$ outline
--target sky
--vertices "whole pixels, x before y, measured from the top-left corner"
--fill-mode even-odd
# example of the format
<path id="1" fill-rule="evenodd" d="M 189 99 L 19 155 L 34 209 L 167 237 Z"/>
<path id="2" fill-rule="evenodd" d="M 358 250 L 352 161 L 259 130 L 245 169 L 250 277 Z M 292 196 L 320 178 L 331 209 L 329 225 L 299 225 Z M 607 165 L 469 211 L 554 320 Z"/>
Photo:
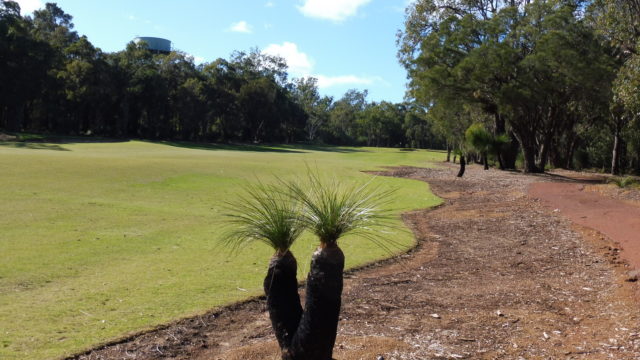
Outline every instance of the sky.
<path id="1" fill-rule="evenodd" d="M 404 11 L 410 0 L 172 0 L 58 0 L 57 5 L 74 18 L 75 30 L 82 35 L 86 35 L 93 44 L 107 52 L 120 51 L 136 36 L 162 37 L 172 41 L 173 48 L 192 55 L 197 63 L 210 62 L 220 58 L 228 58 L 234 50 L 247 51 L 256 48 L 264 52 L 284 57 L 289 65 L 290 77 L 315 76 L 318 80 L 321 93 L 339 98 L 349 89 L 369 90 L 369 101 L 401 102 L 405 94 L 406 73 L 397 61 L 396 32 L 403 27 Z M 24 15 L 44 5 L 44 0 L 18 0 Z"/>

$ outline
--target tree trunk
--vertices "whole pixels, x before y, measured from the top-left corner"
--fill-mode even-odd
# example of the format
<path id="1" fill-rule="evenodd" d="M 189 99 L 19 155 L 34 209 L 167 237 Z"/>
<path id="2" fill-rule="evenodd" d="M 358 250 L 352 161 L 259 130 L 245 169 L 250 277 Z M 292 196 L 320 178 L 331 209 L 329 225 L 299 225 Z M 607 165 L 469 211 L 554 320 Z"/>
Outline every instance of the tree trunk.
<path id="1" fill-rule="evenodd" d="M 482 154 L 484 167 L 484 170 L 489 170 L 488 155 L 486 152 Z"/>
<path id="2" fill-rule="evenodd" d="M 551 138 L 549 135 L 548 137 L 544 142 L 541 147 L 539 153 L 539 157 L 537 166 L 538 170 L 542 173 L 545 169 L 548 161 L 549 156 L 549 152 L 551 145 Z"/>
<path id="3" fill-rule="evenodd" d="M 578 137 L 576 136 L 572 136 L 572 140 L 571 141 L 567 152 L 567 156 L 565 164 L 565 168 L 568 169 L 572 169 L 573 167 L 573 159 L 575 151 L 578 141 Z"/>
<path id="4" fill-rule="evenodd" d="M 460 169 L 458 175 L 457 173 L 457 177 L 463 177 L 465 170 L 466 164 L 465 157 L 466 156 L 462 155 L 460 157 Z"/>
<path id="5" fill-rule="evenodd" d="M 529 146 L 522 146 L 524 162 L 524 172 L 527 173 L 539 173 L 540 171 L 537 167 L 535 161 L 535 151 L 533 147 Z"/>
<path id="6" fill-rule="evenodd" d="M 620 152 L 621 148 L 620 129 L 617 125 L 614 134 L 614 142 L 612 155 L 611 172 L 612 175 L 620 175 Z"/>
<path id="7" fill-rule="evenodd" d="M 322 246 L 313 254 L 310 271 L 307 280 L 305 309 L 298 328 L 294 336 L 287 359 L 298 360 L 331 360 L 336 337 L 341 303 L 343 284 L 344 254 L 335 243 Z"/>
<path id="8" fill-rule="evenodd" d="M 447 151 L 446 162 L 450 162 L 451 158 L 451 149 L 449 145 L 447 143 Z"/>
<path id="9" fill-rule="evenodd" d="M 267 297 L 267 306 L 274 331 L 283 355 L 283 359 L 287 359 L 284 354 L 288 354 L 288 350 L 294 335 L 298 327 L 302 314 L 302 309 L 298 292 L 298 284 L 296 275 L 297 271 L 297 262 L 291 251 L 282 254 L 277 254 L 273 256 L 270 262 L 268 272 L 263 283 L 264 290 Z"/>
<path id="10" fill-rule="evenodd" d="M 516 162 L 517 156 L 519 152 L 519 142 L 512 132 L 509 134 L 511 140 L 507 149 L 503 149 L 501 153 L 501 158 L 503 165 L 505 169 L 516 169 Z"/>

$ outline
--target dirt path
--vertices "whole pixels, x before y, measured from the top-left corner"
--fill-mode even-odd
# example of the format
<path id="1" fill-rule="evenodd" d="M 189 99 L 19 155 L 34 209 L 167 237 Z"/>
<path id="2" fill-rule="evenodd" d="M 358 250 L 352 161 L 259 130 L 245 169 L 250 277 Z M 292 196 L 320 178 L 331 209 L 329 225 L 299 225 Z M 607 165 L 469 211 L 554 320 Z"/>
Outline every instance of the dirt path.
<path id="1" fill-rule="evenodd" d="M 545 183 L 533 183 L 529 191 L 530 196 L 540 199 L 547 206 L 558 211 L 575 223 L 599 231 L 621 246 L 621 258 L 627 262 L 635 269 L 640 269 L 640 206 L 635 206 L 628 202 L 606 197 L 594 192 L 585 191 L 585 184 L 565 183 Z"/>
<path id="2" fill-rule="evenodd" d="M 341 320 L 335 354 L 338 360 L 385 358 L 390 359 L 640 359 L 640 315 L 634 293 L 638 284 L 625 281 L 627 269 L 617 261 L 613 243 L 596 231 L 575 226 L 527 195 L 528 186 L 534 182 L 547 181 L 549 177 L 536 177 L 491 170 L 487 171 L 471 166 L 463 179 L 455 179 L 455 167 L 438 170 L 409 168 L 395 170 L 392 175 L 428 181 L 435 193 L 446 200 L 445 205 L 435 209 L 406 214 L 405 219 L 416 235 L 420 245 L 413 251 L 399 258 L 349 274 L 346 279 Z M 181 321 L 166 327 L 78 357 L 82 359 L 279 359 L 262 298 L 199 317 Z"/>

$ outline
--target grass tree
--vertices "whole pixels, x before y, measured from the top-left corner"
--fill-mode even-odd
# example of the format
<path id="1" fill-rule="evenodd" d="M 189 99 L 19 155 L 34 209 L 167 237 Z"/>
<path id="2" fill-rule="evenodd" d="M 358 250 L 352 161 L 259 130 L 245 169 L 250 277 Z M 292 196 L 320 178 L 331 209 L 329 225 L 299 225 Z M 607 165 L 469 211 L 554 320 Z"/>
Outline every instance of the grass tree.
<path id="1" fill-rule="evenodd" d="M 378 245 L 386 248 L 386 244 L 378 232 L 371 231 L 377 227 L 389 226 L 387 213 L 381 210 L 384 204 L 390 199 L 391 191 L 378 188 L 368 183 L 364 185 L 345 185 L 334 181 L 323 181 L 319 175 L 311 173 L 305 186 L 295 183 L 289 183 L 288 188 L 304 206 L 302 219 L 306 226 L 319 240 L 319 246 L 313 254 L 306 285 L 305 309 L 290 348 L 291 359 L 322 360 L 331 360 L 335 342 L 341 304 L 341 297 L 343 286 L 344 255 L 338 244 L 338 240 L 349 234 L 359 233 Z"/>
<path id="2" fill-rule="evenodd" d="M 297 271 L 297 262 L 290 249 L 292 245 L 304 230 L 305 225 L 300 215 L 301 209 L 301 204 L 291 193 L 287 192 L 287 187 L 260 184 L 247 189 L 247 194 L 228 206 L 227 217 L 231 230 L 225 234 L 225 242 L 235 249 L 256 241 L 265 243 L 274 249 L 275 253 L 271 259 L 263 285 L 267 300 L 267 305 L 274 332 L 284 355 L 287 352 L 302 316 L 302 309 L 298 292 Z"/>
<path id="3" fill-rule="evenodd" d="M 388 244 L 394 244 L 393 240 L 383 238 L 376 228 L 390 227 L 388 212 L 381 209 L 390 200 L 391 190 L 383 190 L 370 184 L 349 186 L 333 181 L 325 181 L 312 172 L 306 183 L 280 181 L 277 186 L 263 185 L 249 188 L 246 195 L 231 205 L 227 215 L 233 228 L 225 238 L 228 244 L 236 248 L 254 241 L 264 242 L 276 251 L 270 262 L 264 285 L 270 317 L 284 360 L 331 360 L 336 337 L 341 303 L 345 257 L 337 242 L 347 234 L 359 234 L 390 251 Z M 297 290 L 296 261 L 289 248 L 305 228 L 318 237 L 319 246 L 313 255 L 307 280 L 305 306 L 303 311 Z"/>

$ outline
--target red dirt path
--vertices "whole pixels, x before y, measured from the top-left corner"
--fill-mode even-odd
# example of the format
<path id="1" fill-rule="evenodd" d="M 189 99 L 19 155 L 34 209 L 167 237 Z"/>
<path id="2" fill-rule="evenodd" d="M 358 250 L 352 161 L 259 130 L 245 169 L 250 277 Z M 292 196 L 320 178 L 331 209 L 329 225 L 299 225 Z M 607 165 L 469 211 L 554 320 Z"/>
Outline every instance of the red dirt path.
<path id="1" fill-rule="evenodd" d="M 585 184 L 569 183 L 546 182 L 530 184 L 529 197 L 540 199 L 543 204 L 551 208 L 556 209 L 563 215 L 575 223 L 601 232 L 615 242 L 619 244 L 622 250 L 620 256 L 633 267 L 640 270 L 640 207 L 623 201 L 606 197 L 593 192 L 585 191 Z"/>

